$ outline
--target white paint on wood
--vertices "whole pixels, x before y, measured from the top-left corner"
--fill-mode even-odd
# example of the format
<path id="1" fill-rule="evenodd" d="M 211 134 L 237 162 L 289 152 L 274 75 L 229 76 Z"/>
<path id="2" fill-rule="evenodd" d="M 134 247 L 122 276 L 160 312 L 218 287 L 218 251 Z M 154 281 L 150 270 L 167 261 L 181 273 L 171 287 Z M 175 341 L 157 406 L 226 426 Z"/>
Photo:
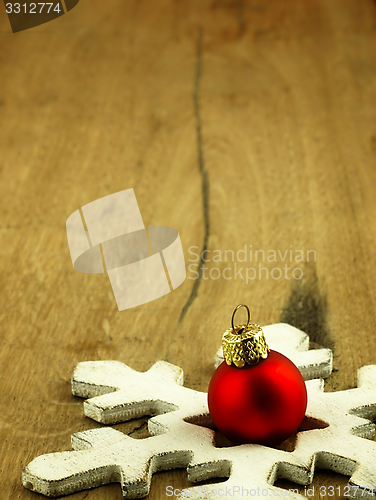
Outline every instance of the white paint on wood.
<path id="1" fill-rule="evenodd" d="M 376 443 L 372 440 L 376 426 L 370 421 L 376 416 L 376 366 L 364 366 L 358 373 L 358 388 L 334 393 L 323 393 L 323 380 L 317 379 L 306 382 L 309 398 L 306 416 L 329 424 L 326 428 L 297 432 L 295 450 L 290 452 L 254 444 L 220 448 L 215 448 L 215 435 L 207 407 L 207 394 L 182 387 L 183 377 L 181 368 L 159 361 L 144 373 L 140 373 L 117 361 L 79 362 L 72 375 L 72 390 L 75 395 L 90 399 L 84 402 L 85 414 L 96 421 L 108 424 L 127 420 L 144 415 L 155 415 L 149 421 L 150 438 L 134 439 L 114 429 L 105 427 L 72 434 L 72 451 L 53 453 L 35 458 L 23 469 L 22 478 L 25 487 L 48 496 L 65 495 L 111 482 L 120 482 L 124 498 L 142 498 L 149 493 L 152 474 L 156 471 L 186 467 L 189 479 L 193 483 L 218 477 L 227 477 L 227 482 L 195 487 L 182 493 L 182 498 L 190 495 L 201 500 L 213 498 L 212 489 L 220 496 L 220 489 L 231 493 L 231 498 L 244 498 L 245 490 L 264 489 L 273 497 L 275 479 L 283 477 L 300 484 L 310 485 L 316 467 L 329 469 L 351 476 L 350 482 L 355 498 L 373 498 L 366 490 L 376 489 Z M 307 374 L 320 373 L 323 377 L 331 367 L 331 356 L 326 352 L 308 351 L 308 337 L 295 329 L 281 324 L 264 327 L 272 348 L 277 349 L 278 343 L 289 344 L 289 348 L 283 349 Z M 307 498 L 298 494 L 296 498 Z"/>

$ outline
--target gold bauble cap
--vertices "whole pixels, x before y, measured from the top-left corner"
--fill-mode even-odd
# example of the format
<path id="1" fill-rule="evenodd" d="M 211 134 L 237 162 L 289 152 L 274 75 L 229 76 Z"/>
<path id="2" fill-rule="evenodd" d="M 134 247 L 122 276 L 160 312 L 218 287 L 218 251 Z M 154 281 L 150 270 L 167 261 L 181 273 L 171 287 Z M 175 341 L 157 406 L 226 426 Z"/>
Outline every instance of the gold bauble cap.
<path id="1" fill-rule="evenodd" d="M 232 328 L 225 331 L 222 337 L 222 341 L 223 355 L 226 362 L 229 366 L 233 363 L 236 367 L 242 368 L 245 364 L 254 365 L 261 359 L 266 359 L 270 350 L 266 342 L 262 328 L 259 325 L 250 323 L 251 314 L 247 305 L 239 304 L 235 309 L 232 316 Z M 234 315 L 240 307 L 245 307 L 248 313 L 248 319 L 247 324 L 234 326 Z"/>

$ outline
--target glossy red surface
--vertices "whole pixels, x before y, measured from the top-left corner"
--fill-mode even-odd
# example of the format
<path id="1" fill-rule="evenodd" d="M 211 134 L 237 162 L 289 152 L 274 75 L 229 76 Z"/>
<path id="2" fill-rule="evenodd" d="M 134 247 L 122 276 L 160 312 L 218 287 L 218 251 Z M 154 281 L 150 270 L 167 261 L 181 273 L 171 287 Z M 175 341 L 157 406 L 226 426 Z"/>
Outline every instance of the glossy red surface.
<path id="1" fill-rule="evenodd" d="M 218 430 L 229 439 L 235 443 L 255 443 L 267 445 L 274 445 L 280 443 L 296 432 L 297 428 L 303 420 L 307 404 L 307 393 L 305 383 L 297 367 L 286 357 L 280 353 L 271 350 L 267 359 L 259 361 L 256 365 L 238 368 L 233 365 L 229 366 L 224 361 L 216 370 L 209 385 L 208 394 L 208 403 L 211 416 Z"/>

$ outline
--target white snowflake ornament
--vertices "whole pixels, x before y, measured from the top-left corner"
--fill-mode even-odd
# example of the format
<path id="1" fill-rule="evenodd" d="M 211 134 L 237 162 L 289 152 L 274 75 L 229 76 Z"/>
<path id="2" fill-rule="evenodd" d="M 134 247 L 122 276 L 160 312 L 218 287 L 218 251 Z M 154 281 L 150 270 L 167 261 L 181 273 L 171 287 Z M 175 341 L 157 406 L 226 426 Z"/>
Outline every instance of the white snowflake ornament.
<path id="1" fill-rule="evenodd" d="M 300 484 L 310 485 L 317 465 L 349 475 L 355 497 L 372 498 L 371 488 L 376 489 L 376 443 L 360 437 L 372 438 L 375 430 L 370 420 L 376 414 L 376 366 L 364 367 L 359 371 L 359 388 L 335 393 L 322 393 L 322 380 L 307 381 L 309 400 L 305 421 L 310 429 L 297 432 L 295 451 L 291 452 L 254 444 L 217 448 L 216 437 L 208 411 L 206 394 L 183 387 L 182 369 L 161 360 L 144 373 L 139 373 L 122 363 L 114 361 L 81 362 L 75 367 L 72 379 L 72 394 L 89 399 L 84 402 L 85 415 L 106 425 L 146 415 L 155 415 L 148 422 L 150 437 L 143 439 L 134 439 L 115 429 L 104 427 L 71 435 L 73 451 L 43 455 L 32 460 L 22 472 L 23 483 L 26 488 L 48 496 L 60 496 L 112 482 L 120 482 L 124 498 L 143 498 L 149 493 L 152 474 L 156 471 L 186 467 L 189 481 L 196 482 L 220 477 L 229 478 L 224 483 L 200 486 L 181 491 L 181 499 L 190 495 L 202 500 L 212 498 L 214 494 L 243 499 L 247 490 L 252 497 L 258 490 L 265 496 L 284 491 L 274 486 L 276 480 L 283 477 Z M 270 346 L 277 349 L 272 337 L 291 348 L 282 352 L 295 359 L 305 378 L 327 376 L 331 369 L 331 354 L 329 350 L 308 351 L 308 337 L 295 328 L 280 324 L 264 327 Z M 355 491 L 356 486 L 364 489 Z M 296 494 L 296 498 L 306 498 Z"/>

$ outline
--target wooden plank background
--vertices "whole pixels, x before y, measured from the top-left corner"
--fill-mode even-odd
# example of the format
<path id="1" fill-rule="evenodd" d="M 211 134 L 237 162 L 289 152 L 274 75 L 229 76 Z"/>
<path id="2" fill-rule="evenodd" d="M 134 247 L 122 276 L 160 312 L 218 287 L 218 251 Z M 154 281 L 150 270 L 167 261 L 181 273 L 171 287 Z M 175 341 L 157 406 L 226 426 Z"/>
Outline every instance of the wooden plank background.
<path id="1" fill-rule="evenodd" d="M 72 11 L 53 22 L 13 35 L 4 9 L 0 7 L 0 61 L 1 351 L 1 415 L 0 430 L 1 498 L 32 500 L 38 497 L 21 485 L 21 469 L 39 454 L 70 449 L 70 433 L 99 426 L 83 415 L 82 401 L 70 394 L 70 379 L 74 365 L 83 360 L 117 359 L 144 371 L 160 358 L 183 367 L 188 387 L 206 391 L 213 369 L 213 357 L 236 304 L 244 302 L 251 306 L 253 319 L 263 325 L 284 320 L 305 330 L 315 344 L 333 348 L 335 369 L 327 384 L 327 391 L 354 387 L 358 367 L 375 362 L 376 245 L 376 3 L 371 0 L 159 0 L 82 0 Z M 107 276 L 78 273 L 73 269 L 66 240 L 65 221 L 74 210 L 96 199 L 133 186 L 146 225 L 167 225 L 179 229 L 188 267 L 196 252 L 234 250 L 288 251 L 287 262 L 260 262 L 265 269 L 259 277 L 258 262 L 217 262 L 208 262 L 197 280 L 190 269 L 183 285 L 163 298 L 119 313 Z M 149 499 L 164 499 L 166 485 L 188 486 L 185 470 L 155 474 Z M 122 499 L 118 483 L 71 495 L 72 500 Z M 345 485 L 348 478 L 333 473 L 317 471 L 313 485 Z M 145 419 L 115 427 L 137 436 L 145 435 Z M 256 267 L 256 279 L 234 278 L 234 267 Z M 294 256 L 311 250 L 307 262 L 295 262 Z M 302 279 L 291 278 L 292 268 L 302 268 Z M 222 270 L 229 266 L 231 279 L 223 279 Z M 293 483 L 278 481 L 278 486 L 293 487 Z"/>

